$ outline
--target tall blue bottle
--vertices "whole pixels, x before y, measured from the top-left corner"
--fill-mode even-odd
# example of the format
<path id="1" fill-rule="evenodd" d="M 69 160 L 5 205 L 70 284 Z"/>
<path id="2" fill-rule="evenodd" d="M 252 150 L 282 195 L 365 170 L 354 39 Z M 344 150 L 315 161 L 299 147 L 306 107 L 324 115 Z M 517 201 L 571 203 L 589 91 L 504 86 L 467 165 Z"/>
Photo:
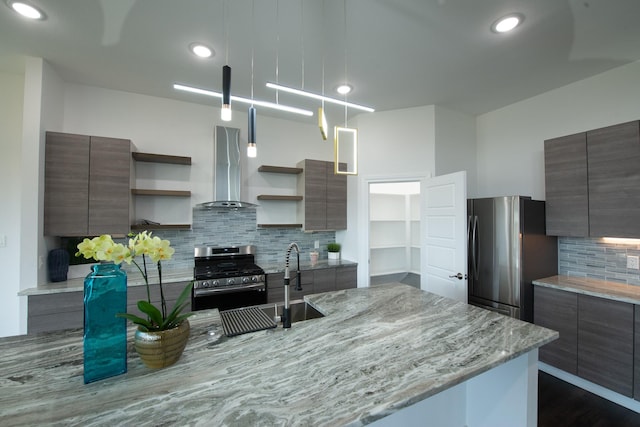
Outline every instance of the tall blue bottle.
<path id="1" fill-rule="evenodd" d="M 84 280 L 84 384 L 127 372 L 127 340 L 126 319 L 115 317 L 116 313 L 125 313 L 127 308 L 127 277 L 125 272 L 120 269 L 120 265 L 109 263 L 101 263 L 93 266 L 92 271 Z"/>

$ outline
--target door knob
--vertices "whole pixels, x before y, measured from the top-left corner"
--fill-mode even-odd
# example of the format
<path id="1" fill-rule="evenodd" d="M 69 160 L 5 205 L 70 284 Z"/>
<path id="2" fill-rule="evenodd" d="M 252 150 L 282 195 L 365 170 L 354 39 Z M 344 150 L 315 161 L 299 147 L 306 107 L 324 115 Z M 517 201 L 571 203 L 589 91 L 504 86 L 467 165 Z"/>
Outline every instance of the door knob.
<path id="1" fill-rule="evenodd" d="M 462 273 L 458 273 L 455 275 L 451 275 L 447 277 L 452 278 L 456 278 L 460 280 L 463 280 L 461 279 L 466 278 L 466 274 L 464 277 Z"/>

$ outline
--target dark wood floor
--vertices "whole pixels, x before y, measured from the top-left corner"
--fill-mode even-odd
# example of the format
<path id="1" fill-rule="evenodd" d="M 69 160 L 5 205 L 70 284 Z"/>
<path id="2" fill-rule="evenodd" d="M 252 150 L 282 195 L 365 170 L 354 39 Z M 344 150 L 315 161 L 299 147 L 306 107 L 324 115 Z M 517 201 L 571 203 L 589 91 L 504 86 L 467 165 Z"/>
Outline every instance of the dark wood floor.
<path id="1" fill-rule="evenodd" d="M 538 427 L 623 427 L 640 426 L 640 414 L 618 405 L 582 389 L 565 382 L 543 372 L 539 372 L 538 417 Z"/>

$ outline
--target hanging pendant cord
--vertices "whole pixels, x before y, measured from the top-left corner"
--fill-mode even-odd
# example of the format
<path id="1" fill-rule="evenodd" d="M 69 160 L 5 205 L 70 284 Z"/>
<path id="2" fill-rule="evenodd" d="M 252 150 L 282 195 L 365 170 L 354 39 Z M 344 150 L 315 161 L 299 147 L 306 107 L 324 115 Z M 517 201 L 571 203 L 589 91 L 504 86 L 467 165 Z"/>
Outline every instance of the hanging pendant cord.
<path id="1" fill-rule="evenodd" d="M 227 5 L 226 0 L 223 3 L 223 13 L 225 37 L 225 62 L 227 66 L 229 62 L 228 59 L 229 48 L 228 47 L 228 28 Z"/>
<path id="2" fill-rule="evenodd" d="M 276 84 L 279 84 L 279 43 L 280 39 L 279 28 L 279 2 L 280 1 L 276 0 L 276 26 L 277 30 L 276 41 L 276 68 L 275 70 Z M 276 90 L 276 104 L 280 103 L 279 102 L 279 90 Z"/>
<path id="3" fill-rule="evenodd" d="M 344 64 L 344 68 L 345 84 L 348 82 L 347 77 L 347 9 L 346 0 L 342 3 L 344 4 L 344 57 L 345 59 Z M 347 127 L 348 118 L 347 107 L 345 104 L 345 127 Z M 344 97 L 345 103 L 347 100 L 347 94 L 345 94 Z"/>
<path id="4" fill-rule="evenodd" d="M 255 0 L 252 0 L 252 22 L 251 26 L 252 30 L 251 37 L 252 41 L 251 58 L 251 99 L 252 103 L 251 105 L 253 108 L 254 92 L 254 51 L 255 29 Z"/>
<path id="5" fill-rule="evenodd" d="M 301 0 L 301 42 L 302 60 L 301 69 L 302 67 L 301 76 L 302 74 L 301 81 L 301 89 L 304 90 L 304 79 L 305 67 L 304 44 L 304 0 Z"/>

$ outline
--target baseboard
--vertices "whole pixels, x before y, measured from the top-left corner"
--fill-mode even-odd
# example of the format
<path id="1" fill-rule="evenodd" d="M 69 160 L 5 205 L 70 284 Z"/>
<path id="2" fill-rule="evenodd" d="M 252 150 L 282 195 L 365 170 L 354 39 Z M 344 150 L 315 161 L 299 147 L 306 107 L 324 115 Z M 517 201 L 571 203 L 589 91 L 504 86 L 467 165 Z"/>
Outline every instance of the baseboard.
<path id="1" fill-rule="evenodd" d="M 640 413 L 640 402 L 625 396 L 579 377 L 554 367 L 543 362 L 539 362 L 538 365 L 539 370 L 599 396 L 605 399 L 638 413 Z"/>

